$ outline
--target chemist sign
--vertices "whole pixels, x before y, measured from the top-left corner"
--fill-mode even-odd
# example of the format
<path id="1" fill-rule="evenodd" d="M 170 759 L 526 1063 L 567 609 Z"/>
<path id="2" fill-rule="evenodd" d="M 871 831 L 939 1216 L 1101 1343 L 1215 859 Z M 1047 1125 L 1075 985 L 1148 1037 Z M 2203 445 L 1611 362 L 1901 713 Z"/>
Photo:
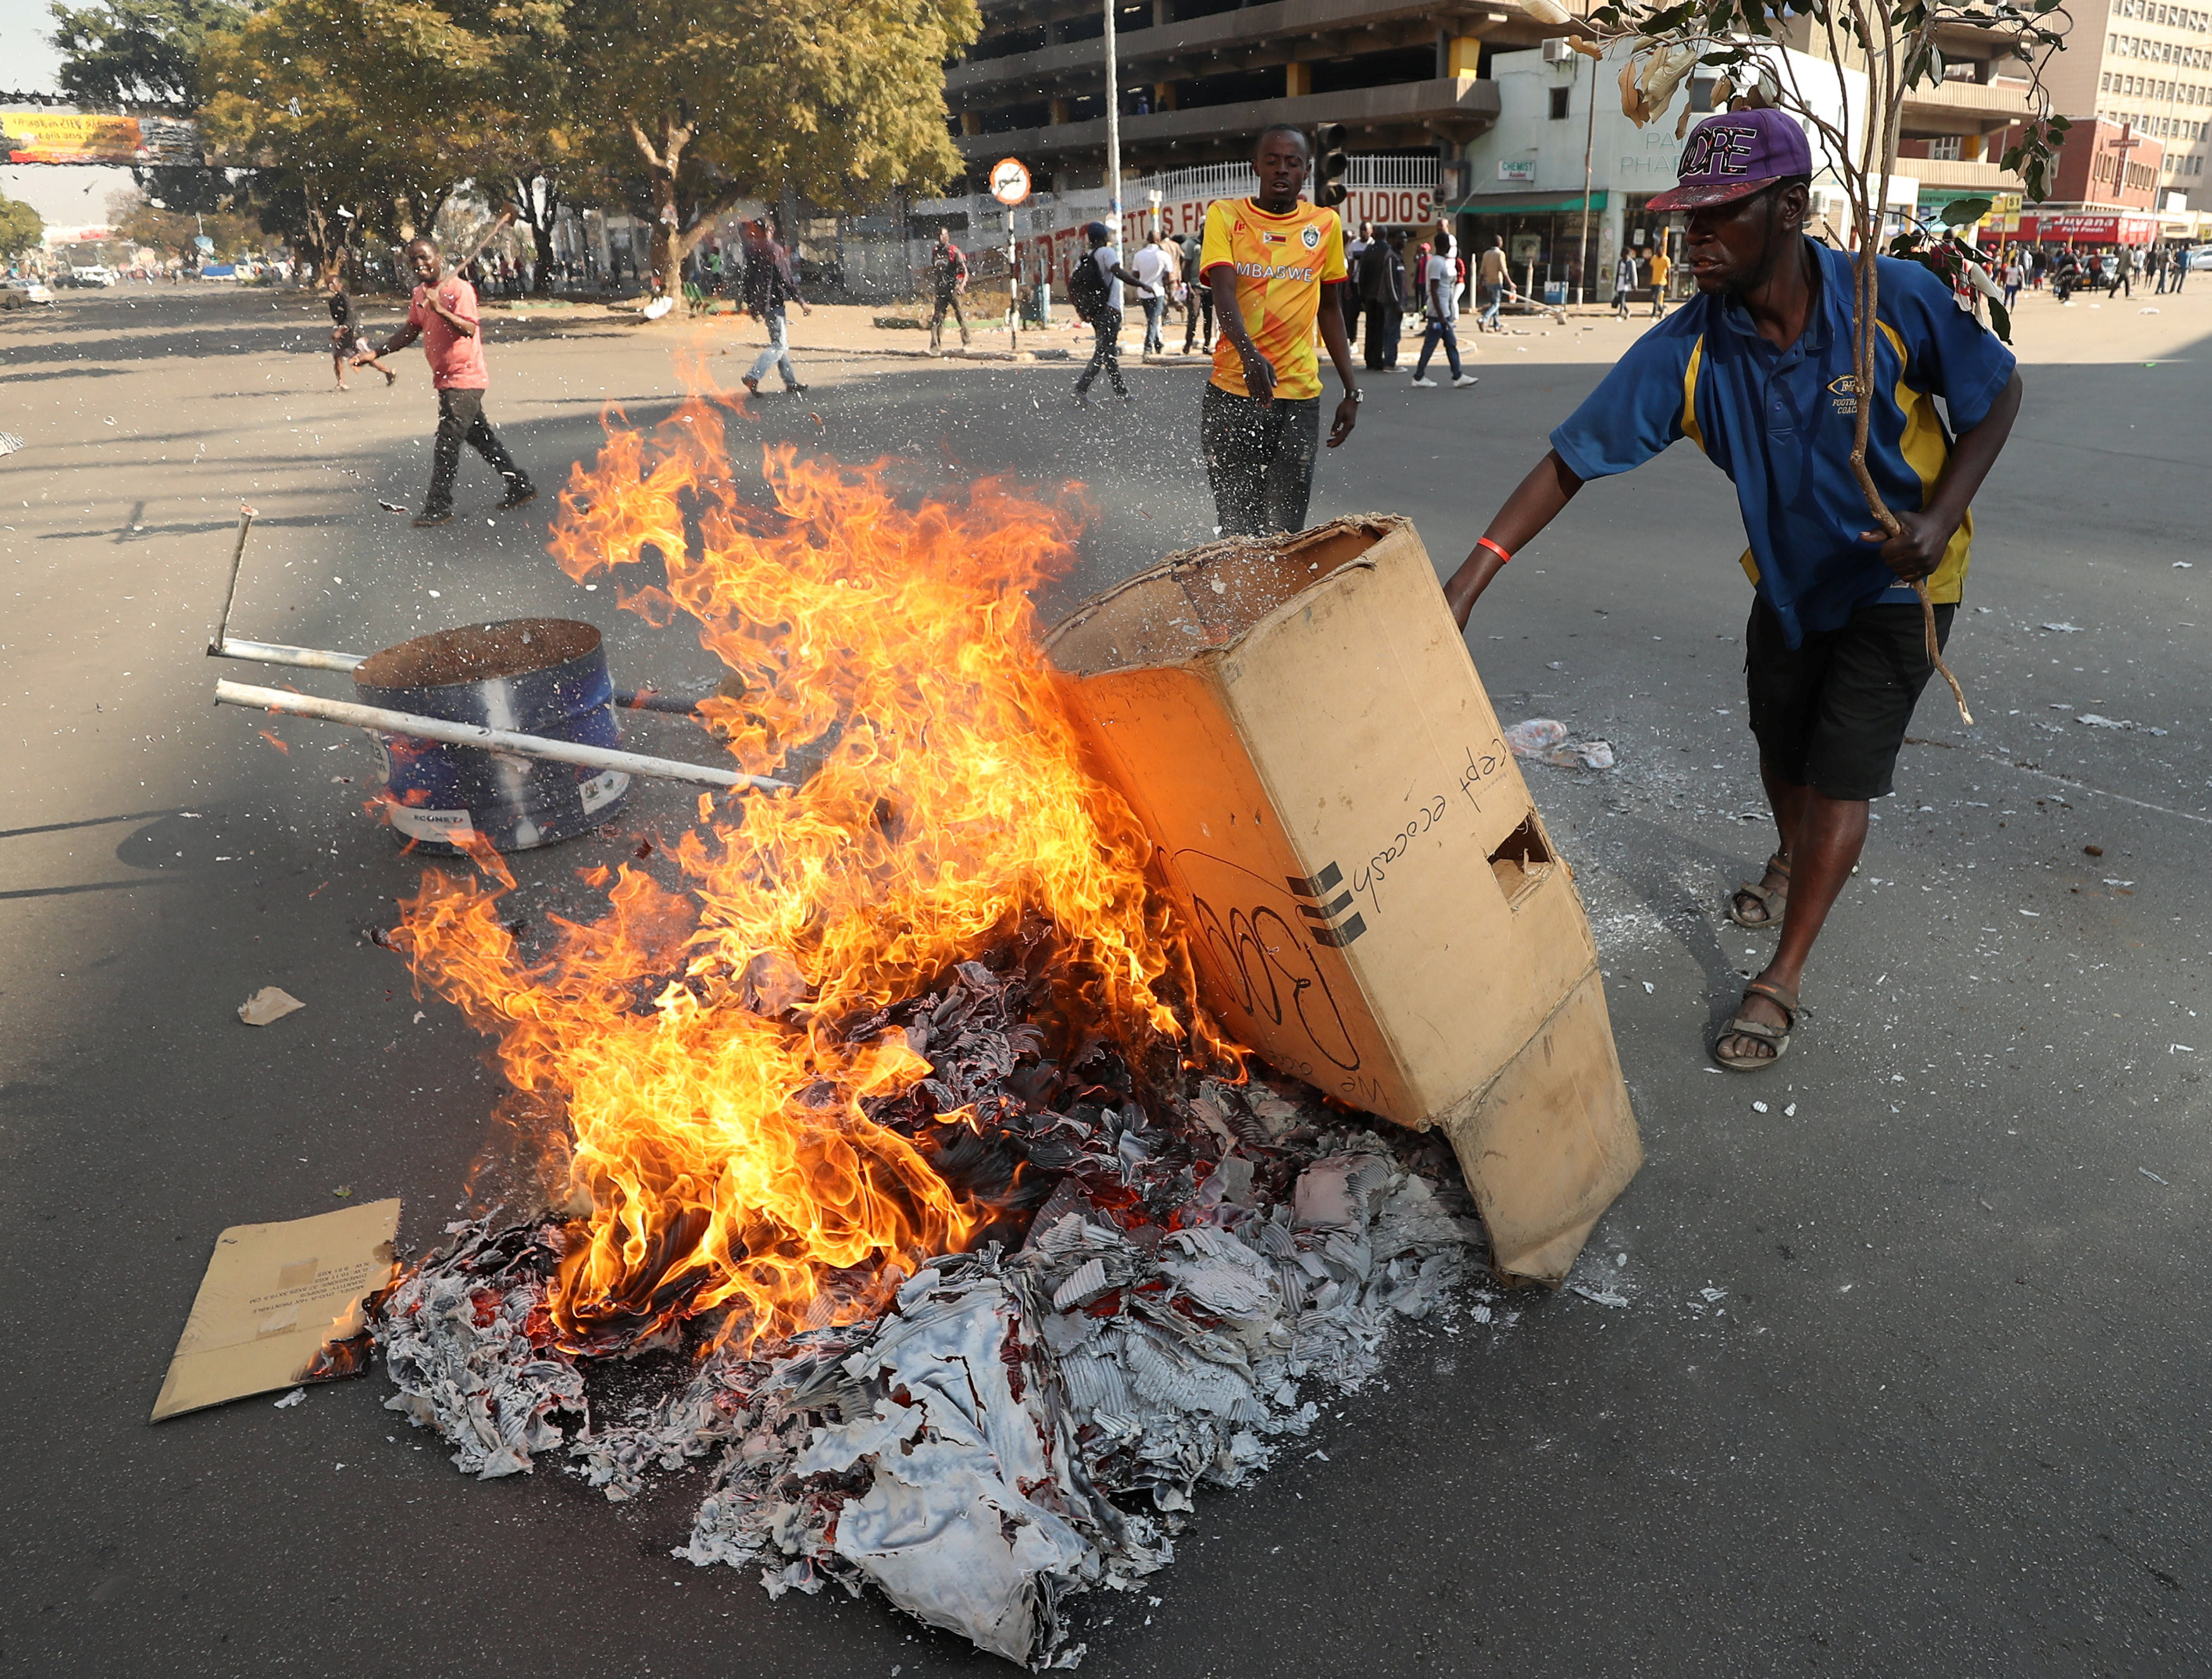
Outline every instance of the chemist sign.
<path id="1" fill-rule="evenodd" d="M 1027 168 L 1017 160 L 1010 157 L 1000 161 L 992 169 L 989 179 L 990 193 L 999 203 L 1010 208 L 1022 203 L 1030 194 L 1031 179 Z"/>

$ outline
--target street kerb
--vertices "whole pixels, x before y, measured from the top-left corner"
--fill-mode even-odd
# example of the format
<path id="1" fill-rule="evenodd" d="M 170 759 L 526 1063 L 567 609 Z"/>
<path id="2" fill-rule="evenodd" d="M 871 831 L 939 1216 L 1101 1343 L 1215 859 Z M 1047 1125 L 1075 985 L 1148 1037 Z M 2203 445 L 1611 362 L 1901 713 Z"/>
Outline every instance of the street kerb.
<path id="1" fill-rule="evenodd" d="M 1230 539 L 1178 555 L 1093 599 L 1057 626 L 1047 646 L 1097 771 L 1127 798 L 1152 840 L 1157 875 L 1189 929 L 1204 1002 L 1231 1037 L 1350 1106 L 1449 1135 L 1486 1223 L 1500 1274 L 1554 1283 L 1564 1278 L 1597 1219 L 1642 1165 L 1642 1150 L 1609 1025 L 1595 945 L 1578 893 L 1531 800 L 1415 530 L 1401 517 L 1364 514 L 1281 538 Z"/>

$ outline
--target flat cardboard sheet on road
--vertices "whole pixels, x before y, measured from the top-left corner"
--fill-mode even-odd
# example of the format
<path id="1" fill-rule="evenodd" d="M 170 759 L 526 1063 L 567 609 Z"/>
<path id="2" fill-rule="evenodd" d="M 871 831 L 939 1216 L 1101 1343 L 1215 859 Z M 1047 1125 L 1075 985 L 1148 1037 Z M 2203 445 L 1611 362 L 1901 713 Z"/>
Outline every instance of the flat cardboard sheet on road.
<path id="1" fill-rule="evenodd" d="M 1188 928 L 1204 1000 L 1227 1032 L 1271 1062 L 1354 1107 L 1450 1137 L 1505 1275 L 1555 1282 L 1564 1278 L 1598 1217 L 1642 1165 L 1641 1149 L 1609 1025 L 1596 951 L 1571 873 L 1553 848 L 1411 522 L 1370 514 L 1279 538 L 1225 541 L 1180 555 L 1094 599 L 1054 630 L 1048 649 L 1098 771 L 1127 799 L 1154 843 L 1156 869 Z"/>
<path id="2" fill-rule="evenodd" d="M 392 1198 L 293 1221 L 231 1226 L 221 1233 L 149 1421 L 158 1421 L 189 1411 L 295 1384 L 305 1379 L 319 1350 L 329 1341 L 349 1339 L 363 1328 L 362 1301 L 392 1279 L 400 1201 Z"/>

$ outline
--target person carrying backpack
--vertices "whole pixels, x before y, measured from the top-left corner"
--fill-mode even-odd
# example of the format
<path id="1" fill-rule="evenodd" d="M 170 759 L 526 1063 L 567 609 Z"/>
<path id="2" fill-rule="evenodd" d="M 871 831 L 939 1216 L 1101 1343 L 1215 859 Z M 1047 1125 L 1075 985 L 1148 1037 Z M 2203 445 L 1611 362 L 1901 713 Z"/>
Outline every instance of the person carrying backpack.
<path id="1" fill-rule="evenodd" d="M 1132 401 L 1120 368 L 1118 337 L 1122 319 L 1123 284 L 1142 285 L 1139 276 L 1123 266 L 1105 223 L 1094 221 L 1084 228 L 1089 251 L 1072 267 L 1068 277 L 1069 298 L 1079 318 L 1094 329 L 1094 355 L 1074 387 L 1077 404 L 1088 407 L 1088 389 L 1103 368 L 1117 396 Z"/>

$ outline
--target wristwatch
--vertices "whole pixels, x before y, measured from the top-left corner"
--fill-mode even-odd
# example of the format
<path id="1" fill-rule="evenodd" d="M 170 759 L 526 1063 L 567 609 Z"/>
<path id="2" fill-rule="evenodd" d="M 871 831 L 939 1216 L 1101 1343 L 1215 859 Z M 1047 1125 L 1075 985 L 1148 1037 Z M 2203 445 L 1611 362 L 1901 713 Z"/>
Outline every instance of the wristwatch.
<path id="1" fill-rule="evenodd" d="M 1356 388 L 1348 392 L 1351 398 L 1356 405 L 1364 404 L 1364 390 Z"/>

